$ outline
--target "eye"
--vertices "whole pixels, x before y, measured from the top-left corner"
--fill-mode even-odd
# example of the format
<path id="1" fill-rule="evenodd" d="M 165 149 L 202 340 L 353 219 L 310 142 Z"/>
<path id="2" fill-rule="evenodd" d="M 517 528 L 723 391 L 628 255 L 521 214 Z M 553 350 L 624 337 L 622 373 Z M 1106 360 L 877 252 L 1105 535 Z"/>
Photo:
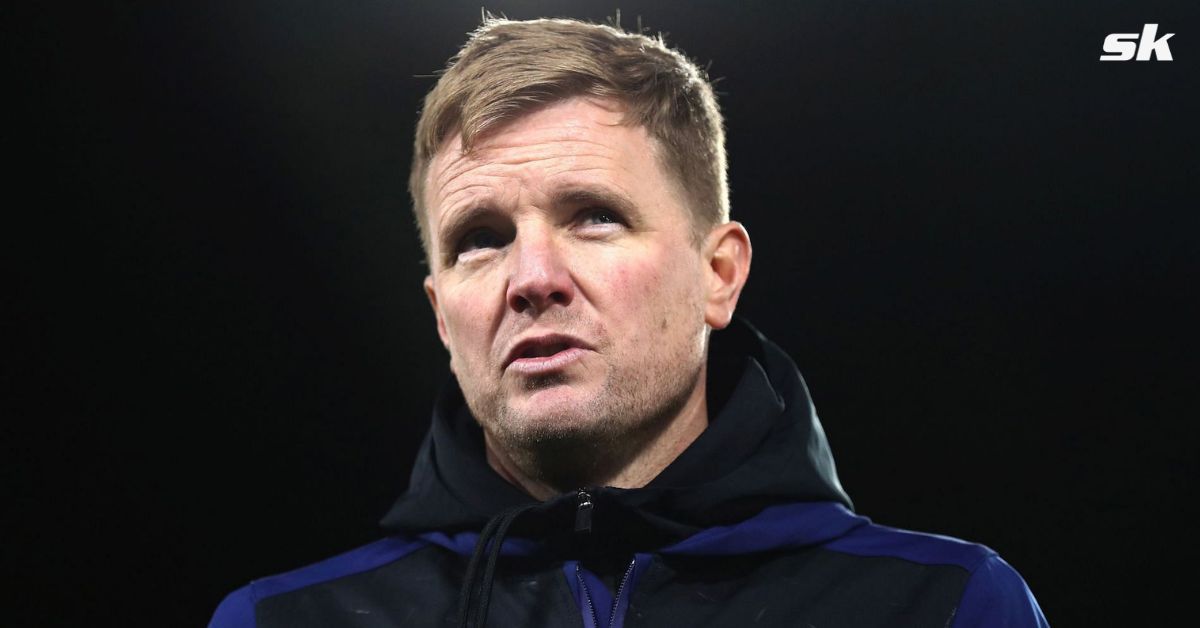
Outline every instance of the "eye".
<path id="1" fill-rule="evenodd" d="M 505 238 L 494 230 L 489 228 L 478 228 L 471 231 L 461 238 L 455 248 L 455 254 L 460 255 L 479 250 L 501 248 L 506 244 Z"/>
<path id="2" fill-rule="evenodd" d="M 622 225 L 624 223 L 621 217 L 616 211 L 601 207 L 597 208 L 590 208 L 582 212 L 580 221 L 584 226 L 595 225 Z"/>

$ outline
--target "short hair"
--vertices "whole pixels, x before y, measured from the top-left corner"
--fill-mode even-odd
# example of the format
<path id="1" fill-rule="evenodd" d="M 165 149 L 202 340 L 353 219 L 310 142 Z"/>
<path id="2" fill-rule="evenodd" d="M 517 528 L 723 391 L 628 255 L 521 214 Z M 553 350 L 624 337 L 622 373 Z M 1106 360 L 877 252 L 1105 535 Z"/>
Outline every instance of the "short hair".
<path id="1" fill-rule="evenodd" d="M 416 129 L 409 187 L 423 248 L 432 255 L 424 186 L 429 165 L 449 133 L 458 132 L 465 152 L 480 135 L 545 105 L 581 95 L 613 99 L 625 106 L 624 123 L 644 127 L 658 144 L 660 162 L 674 179 L 691 211 L 697 240 L 711 227 L 729 220 L 727 165 L 722 117 L 707 73 L 681 53 L 668 47 L 662 38 L 627 32 L 618 27 L 566 19 L 507 20 L 488 16 L 449 63 L 432 90 L 426 96 Z"/>

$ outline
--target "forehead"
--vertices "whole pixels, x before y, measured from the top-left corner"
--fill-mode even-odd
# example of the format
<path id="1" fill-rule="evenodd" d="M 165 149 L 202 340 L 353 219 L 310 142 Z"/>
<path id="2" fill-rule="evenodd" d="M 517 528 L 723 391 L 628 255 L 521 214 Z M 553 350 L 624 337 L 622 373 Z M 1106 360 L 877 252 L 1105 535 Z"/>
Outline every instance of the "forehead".
<path id="1" fill-rule="evenodd" d="M 633 185 L 639 179 L 663 175 L 658 166 L 657 145 L 642 126 L 625 124 L 625 108 L 613 100 L 578 97 L 551 104 L 519 117 L 475 139 L 470 151 L 464 153 L 460 133 L 450 133 L 431 161 L 425 177 L 425 200 L 432 219 L 460 201 L 462 196 L 498 191 L 516 186 L 546 186 L 578 179 Z"/>

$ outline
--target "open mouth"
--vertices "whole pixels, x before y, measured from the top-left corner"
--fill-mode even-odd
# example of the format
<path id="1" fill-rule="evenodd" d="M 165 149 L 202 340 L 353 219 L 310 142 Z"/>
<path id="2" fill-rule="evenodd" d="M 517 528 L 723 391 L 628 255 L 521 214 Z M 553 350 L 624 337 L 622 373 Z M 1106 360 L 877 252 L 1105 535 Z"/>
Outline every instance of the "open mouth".
<path id="1" fill-rule="evenodd" d="M 553 342 L 545 344 L 533 344 L 526 347 L 517 358 L 519 359 L 540 358 L 549 357 L 566 350 L 572 346 L 565 342 Z"/>
<path id="2" fill-rule="evenodd" d="M 552 334 L 522 340 L 511 349 L 504 363 L 504 369 L 529 374 L 542 374 L 563 368 L 580 358 L 590 347 L 579 339 L 564 335 Z"/>

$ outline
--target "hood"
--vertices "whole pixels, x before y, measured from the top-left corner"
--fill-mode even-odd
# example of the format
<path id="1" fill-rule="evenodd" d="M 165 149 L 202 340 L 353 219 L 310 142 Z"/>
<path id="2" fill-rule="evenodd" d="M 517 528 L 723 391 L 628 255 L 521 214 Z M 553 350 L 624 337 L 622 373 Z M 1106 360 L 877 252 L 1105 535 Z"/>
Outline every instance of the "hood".
<path id="1" fill-rule="evenodd" d="M 744 321 L 736 318 L 729 328 L 711 334 L 707 388 L 710 425 L 670 466 L 644 488 L 586 487 L 595 508 L 596 532 L 610 526 L 636 546 L 663 548 L 711 527 L 732 525 L 780 505 L 834 503 L 840 511 L 853 506 L 838 480 L 832 454 L 803 380 L 791 358 Z M 438 397 L 431 428 L 416 460 L 409 487 L 380 522 L 390 531 L 410 535 L 478 531 L 499 512 L 523 507 L 528 513 L 513 533 L 546 539 L 552 531 L 570 529 L 576 507 L 576 492 L 540 503 L 500 477 L 486 462 L 482 431 L 469 412 L 453 377 Z"/>

